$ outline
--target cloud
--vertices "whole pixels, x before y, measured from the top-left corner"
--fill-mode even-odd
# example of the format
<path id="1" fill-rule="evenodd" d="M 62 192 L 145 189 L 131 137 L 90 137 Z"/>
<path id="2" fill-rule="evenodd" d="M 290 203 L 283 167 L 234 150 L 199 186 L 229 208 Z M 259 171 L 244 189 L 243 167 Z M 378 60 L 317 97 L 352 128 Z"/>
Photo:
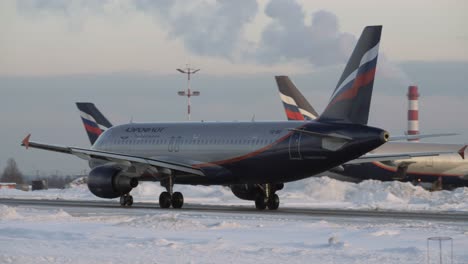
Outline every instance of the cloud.
<path id="1" fill-rule="evenodd" d="M 281 0 L 272 0 L 266 7 L 265 14 L 273 20 L 266 27 L 262 33 L 262 37 L 258 45 L 256 52 L 256 57 L 260 62 L 270 64 L 291 60 L 301 60 L 315 66 L 324 66 L 340 64 L 345 62 L 356 42 L 356 38 L 353 35 L 339 31 L 338 19 L 333 13 L 322 10 L 314 13 L 311 18 L 311 25 L 305 23 L 306 17 L 302 8 L 299 4 L 293 1 Z"/>
<path id="2" fill-rule="evenodd" d="M 82 26 L 87 17 L 93 15 L 102 14 L 107 4 L 111 4 L 111 1 L 105 0 L 100 1 L 86 0 L 75 0 L 71 1 L 53 0 L 18 0 L 16 3 L 19 14 L 30 17 L 40 18 L 42 16 L 51 14 L 66 17 L 68 24 L 68 29 L 72 31 L 78 31 L 82 30 Z"/>
<path id="3" fill-rule="evenodd" d="M 295 1 L 285 0 L 271 0 L 266 6 L 264 12 L 271 21 L 262 31 L 260 41 L 254 44 L 244 37 L 244 29 L 255 17 L 258 12 L 258 6 L 256 0 L 246 0 L 238 1 L 220 0 L 212 2 L 202 1 L 194 1 L 190 2 L 161 0 L 157 1 L 143 0 L 133 2 L 138 11 L 154 17 L 167 31 L 171 38 L 181 39 L 185 46 L 191 53 L 202 56 L 220 57 L 243 62 L 252 62 L 266 65 L 270 65 L 288 62 L 298 62 L 320 67 L 345 63 L 356 42 L 356 36 L 339 30 L 338 18 L 333 13 L 323 10 L 316 12 L 307 17 L 301 5 Z M 310 19 L 310 23 L 305 22 Z"/>
<path id="4" fill-rule="evenodd" d="M 397 65 L 390 60 L 389 60 L 385 54 L 381 53 L 379 55 L 377 74 L 380 75 L 385 78 L 389 79 L 393 79 L 399 82 L 399 84 L 406 86 L 412 83 L 411 79 L 406 72 Z"/>
<path id="5" fill-rule="evenodd" d="M 71 31 L 79 31 L 88 17 L 96 16 L 108 17 L 118 11 L 120 15 L 124 15 L 128 12 L 135 14 L 150 16 L 167 34 L 168 38 L 180 40 L 183 44 L 186 50 L 193 54 L 200 56 L 225 59 L 236 62 L 270 66 L 291 63 L 302 66 L 310 66 L 316 68 L 344 64 L 354 48 L 356 41 L 356 37 L 349 33 L 341 31 L 338 18 L 331 12 L 323 10 L 308 14 L 298 2 L 291 0 L 272 0 L 267 3 L 264 10 L 265 15 L 269 18 L 269 22 L 261 31 L 259 40 L 255 43 L 247 39 L 245 35 L 245 30 L 257 15 L 259 11 L 257 0 L 241 0 L 237 1 L 225 0 L 210 1 L 204 0 L 191 1 L 179 0 L 137 0 L 129 2 L 106 0 L 97 1 L 85 0 L 66 1 L 56 0 L 18 0 L 17 6 L 20 13 L 31 16 L 54 15 L 68 18 Z M 387 77 L 393 77 L 408 83 L 407 75 L 383 56 L 380 57 L 379 73 Z"/>
<path id="6" fill-rule="evenodd" d="M 89 15 L 104 15 L 108 12 L 114 12 L 118 9 L 126 9 L 152 16 L 167 31 L 170 38 L 181 39 L 187 50 L 196 55 L 222 57 L 233 60 L 237 49 L 248 42 L 244 37 L 244 29 L 247 23 L 251 22 L 258 12 L 258 5 L 256 0 L 244 0 L 232 1 L 228 0 L 206 1 L 200 0 L 196 1 L 174 0 L 138 0 L 122 3 L 118 1 L 106 0 L 97 1 L 85 0 L 64 1 L 58 0 L 18 0 L 17 9 L 21 14 L 29 16 L 38 16 L 51 14 L 66 17 L 70 25 L 71 30 L 78 31 Z"/>
<path id="7" fill-rule="evenodd" d="M 215 2 L 197 1 L 187 3 L 187 1 L 167 1 L 163 0 L 159 1 L 139 0 L 134 2 L 138 10 L 154 16 L 165 25 L 170 37 L 182 39 L 185 46 L 189 51 L 197 55 L 223 57 L 233 59 L 237 49 L 247 41 L 243 36 L 243 31 L 247 23 L 252 21 L 258 11 L 258 6 L 256 0 L 243 0 L 237 1 L 223 0 L 219 0 Z"/>

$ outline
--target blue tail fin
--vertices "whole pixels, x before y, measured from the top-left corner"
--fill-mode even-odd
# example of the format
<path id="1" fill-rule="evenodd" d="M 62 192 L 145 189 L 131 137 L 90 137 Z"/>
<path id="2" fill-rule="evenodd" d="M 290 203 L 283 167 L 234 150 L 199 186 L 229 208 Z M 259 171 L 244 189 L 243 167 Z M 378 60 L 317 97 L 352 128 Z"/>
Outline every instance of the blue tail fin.
<path id="1" fill-rule="evenodd" d="M 107 119 L 96 107 L 93 103 L 81 102 L 77 102 L 76 104 L 80 112 L 80 114 L 83 124 L 92 145 L 96 141 L 100 134 L 108 128 L 112 127 L 112 125 Z"/>
<path id="2" fill-rule="evenodd" d="M 348 123 L 367 124 L 377 62 L 382 26 L 368 26 L 363 31 L 350 58 L 325 110 L 319 118 L 319 121 Z"/>
<path id="3" fill-rule="evenodd" d="M 275 76 L 280 95 L 288 120 L 312 120 L 317 119 L 318 115 L 314 108 L 310 104 L 307 100 L 297 88 L 288 76 Z"/>

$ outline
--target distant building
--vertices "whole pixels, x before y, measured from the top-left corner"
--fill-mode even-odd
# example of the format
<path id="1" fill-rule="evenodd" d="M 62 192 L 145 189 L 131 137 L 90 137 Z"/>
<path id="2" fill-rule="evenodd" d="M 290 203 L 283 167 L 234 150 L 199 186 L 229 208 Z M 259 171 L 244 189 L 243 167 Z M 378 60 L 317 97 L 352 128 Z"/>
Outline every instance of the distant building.
<path id="1" fill-rule="evenodd" d="M 16 189 L 16 183 L 4 183 L 0 182 L 0 189 Z"/>
<path id="2" fill-rule="evenodd" d="M 48 184 L 47 180 L 36 180 L 32 181 L 32 191 L 39 190 L 47 190 L 48 188 Z"/>

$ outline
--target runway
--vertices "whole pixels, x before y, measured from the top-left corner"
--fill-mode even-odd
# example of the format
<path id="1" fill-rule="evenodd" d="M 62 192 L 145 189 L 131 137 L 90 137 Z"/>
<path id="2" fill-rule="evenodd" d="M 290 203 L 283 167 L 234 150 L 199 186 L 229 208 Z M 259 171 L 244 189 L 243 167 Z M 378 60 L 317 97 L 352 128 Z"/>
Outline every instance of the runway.
<path id="1" fill-rule="evenodd" d="M 183 212 L 221 213 L 253 215 L 260 215 L 282 217 L 294 216 L 311 217 L 328 217 L 351 218 L 370 218 L 403 219 L 426 220 L 449 222 L 468 222 L 468 212 L 438 212 L 416 211 L 371 210 L 341 209 L 331 209 L 321 208 L 317 209 L 309 208 L 300 208 L 284 207 L 274 211 L 267 210 L 261 211 L 256 210 L 253 206 L 229 206 L 215 205 L 185 204 L 182 209 L 161 209 L 157 203 L 135 203 L 131 208 L 122 208 L 118 202 L 112 201 L 90 201 L 56 200 L 18 199 L 10 199 L 0 198 L 0 203 L 8 206 L 42 208 L 42 207 L 53 208 L 58 208 L 69 211 L 73 214 L 72 208 L 87 208 L 86 214 L 94 214 L 99 212 L 99 208 L 127 214 L 147 214 L 152 211 Z M 83 210 L 80 210 L 80 214 L 83 214 Z"/>

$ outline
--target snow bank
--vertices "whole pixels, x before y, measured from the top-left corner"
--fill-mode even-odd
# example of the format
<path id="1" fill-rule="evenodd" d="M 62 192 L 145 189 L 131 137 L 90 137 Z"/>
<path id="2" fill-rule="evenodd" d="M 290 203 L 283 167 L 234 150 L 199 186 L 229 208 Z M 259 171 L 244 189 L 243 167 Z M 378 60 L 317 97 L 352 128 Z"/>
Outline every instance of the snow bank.
<path id="1" fill-rule="evenodd" d="M 7 220 L 16 219 L 20 217 L 20 216 L 17 212 L 15 208 L 6 206 L 4 205 L 0 205 L 0 219 L 3 220 Z"/>
<path id="2" fill-rule="evenodd" d="M 120 226 L 127 226 L 139 228 L 147 228 L 157 230 L 165 230 L 190 231 L 203 229 L 207 228 L 199 222 L 195 220 L 182 218 L 177 214 L 169 213 L 171 214 L 155 215 L 148 215 L 141 217 L 130 218 L 125 220 L 118 224 Z"/>
<path id="3" fill-rule="evenodd" d="M 15 207 L 11 207 L 3 205 L 0 205 L 0 221 L 13 220 L 21 220 L 34 222 L 39 221 L 61 220 L 64 219 L 71 219 L 72 217 L 71 215 L 61 209 L 57 210 L 52 210 L 48 212 L 44 212 L 39 210 L 29 209 L 22 209 L 20 213 Z"/>
<path id="4" fill-rule="evenodd" d="M 282 198 L 290 204 L 301 205 L 307 204 L 311 206 L 324 207 L 331 207 L 373 209 L 418 210 L 441 210 L 446 211 L 451 210 L 464 211 L 468 211 L 468 188 L 458 188 L 452 191 L 441 191 L 431 192 L 407 182 L 382 182 L 373 180 L 369 180 L 358 183 L 354 183 L 338 181 L 327 177 L 322 177 L 318 178 L 311 178 L 303 181 L 302 187 L 292 186 L 292 189 L 286 185 Z"/>

